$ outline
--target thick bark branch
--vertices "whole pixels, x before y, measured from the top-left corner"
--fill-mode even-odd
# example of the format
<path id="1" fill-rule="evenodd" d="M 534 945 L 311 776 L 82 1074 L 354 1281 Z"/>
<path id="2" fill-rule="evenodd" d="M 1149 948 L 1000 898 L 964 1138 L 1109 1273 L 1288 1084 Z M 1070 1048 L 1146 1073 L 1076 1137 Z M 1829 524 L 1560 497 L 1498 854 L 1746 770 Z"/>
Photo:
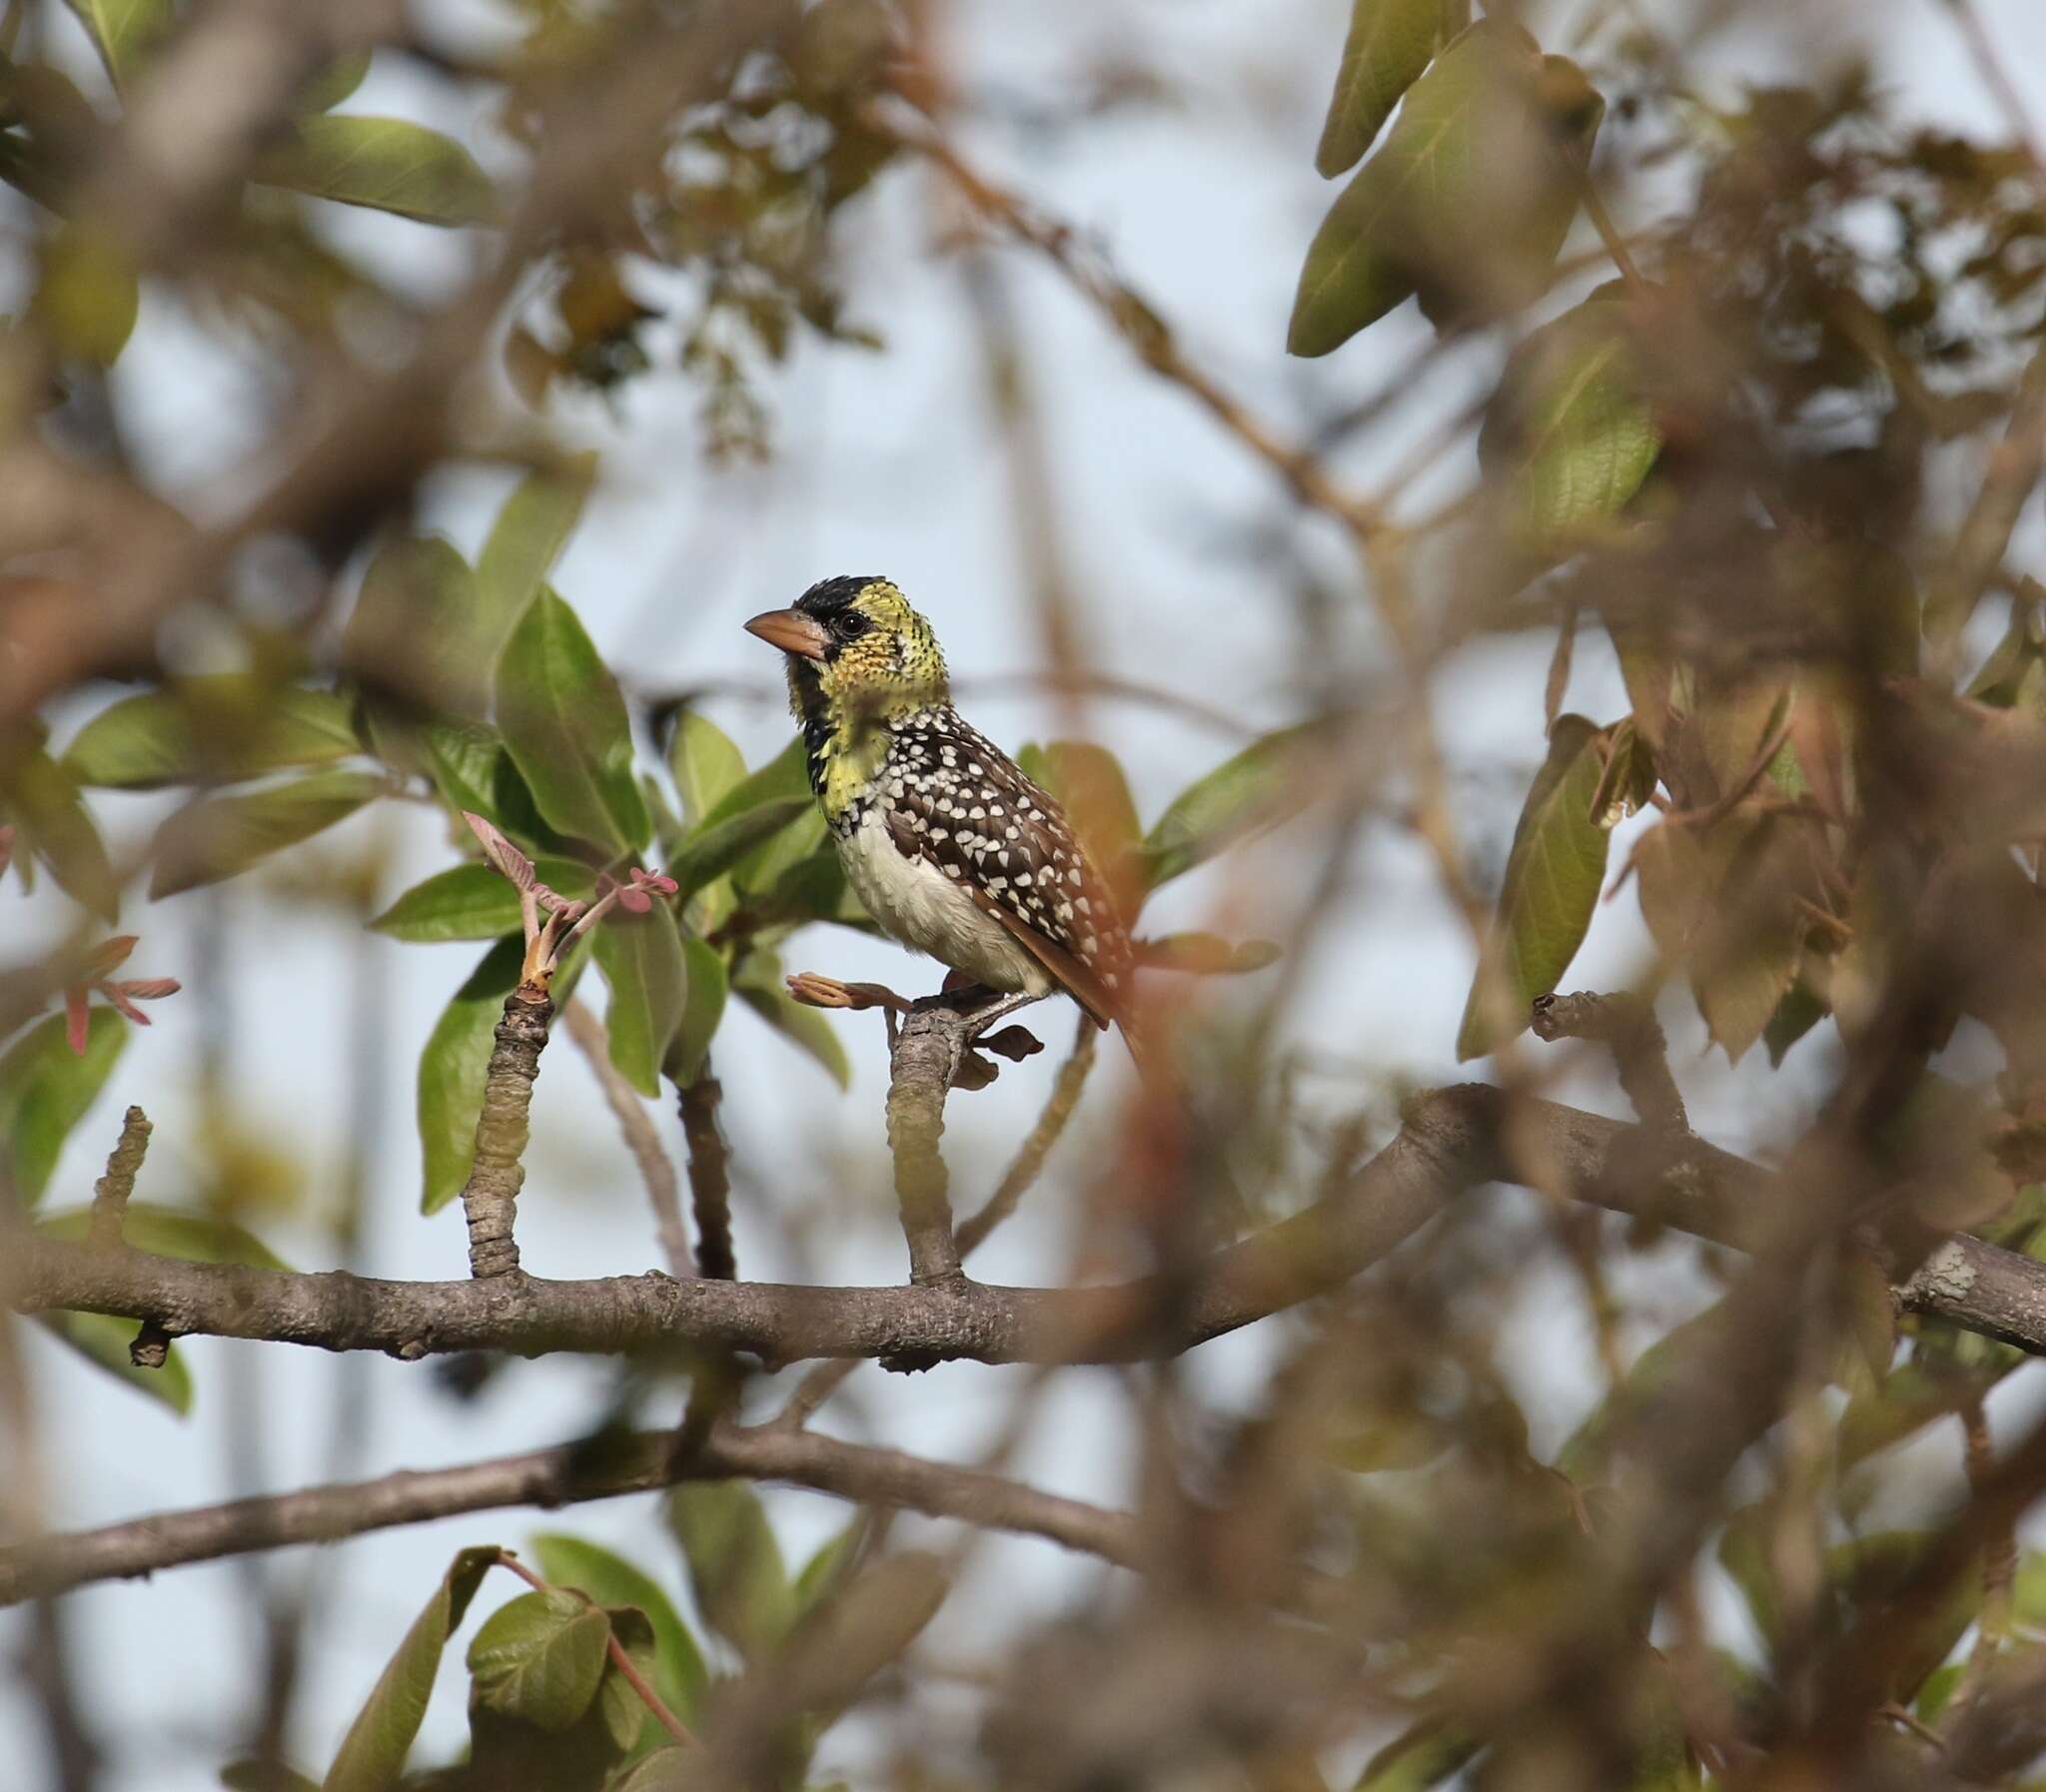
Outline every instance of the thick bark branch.
<path id="1" fill-rule="evenodd" d="M 675 1280 L 659 1273 L 576 1283 L 506 1276 L 451 1283 L 409 1283 L 196 1263 L 29 1238 L 19 1241 L 12 1296 L 21 1311 L 84 1310 L 154 1322 L 170 1334 L 221 1336 L 390 1352 L 404 1358 L 467 1350 L 632 1352 L 698 1346 L 751 1351 L 773 1362 L 820 1356 L 1001 1361 L 1113 1361 L 1174 1353 L 1334 1288 L 1378 1261 L 1469 1187 L 1519 1179 L 1521 1164 L 1538 1164 L 1560 1193 L 1742 1249 L 1765 1243 L 1786 1191 L 1766 1170 L 1699 1142 L 1668 1172 L 1640 1128 L 1482 1085 L 1464 1085 L 1415 1098 L 1399 1136 L 1337 1192 L 1300 1215 L 1204 1259 L 1166 1301 L 1154 1281 L 1071 1291 L 1016 1289 L 964 1282 L 893 1288 L 823 1288 Z M 1957 1235 L 1941 1242 L 1899 1296 L 1905 1306 L 2046 1355 L 2046 1266 Z"/>
<path id="2" fill-rule="evenodd" d="M 961 1259 L 948 1198 L 948 1174 L 939 1148 L 944 1126 L 944 1106 L 965 1049 L 965 1020 L 961 1014 L 934 1002 L 914 1006 L 892 1042 L 890 1086 L 886 1106 L 887 1133 L 895 1168 L 895 1183 L 914 1285 L 927 1285 L 956 1280 L 961 1276 Z"/>
<path id="3" fill-rule="evenodd" d="M 377 1530 L 500 1507 L 557 1507 L 661 1487 L 681 1480 L 736 1476 L 803 1486 L 843 1497 L 1040 1537 L 1126 1565 L 1138 1565 L 1142 1541 L 1135 1517 L 1042 1491 L 983 1472 L 795 1430 L 718 1425 L 692 1451 L 679 1450 L 672 1430 L 597 1439 L 443 1469 L 398 1472 L 369 1482 L 341 1483 L 144 1518 L 0 1549 L 0 1606 L 93 1582 L 142 1575 L 160 1568 L 304 1543 L 329 1542 Z"/>

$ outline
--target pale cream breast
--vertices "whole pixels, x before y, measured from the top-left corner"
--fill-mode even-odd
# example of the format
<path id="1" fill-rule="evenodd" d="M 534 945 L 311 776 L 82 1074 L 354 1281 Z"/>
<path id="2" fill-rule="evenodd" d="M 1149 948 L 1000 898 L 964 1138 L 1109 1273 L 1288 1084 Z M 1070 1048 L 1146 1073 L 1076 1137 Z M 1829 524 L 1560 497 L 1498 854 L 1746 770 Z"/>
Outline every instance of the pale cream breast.
<path id="1" fill-rule="evenodd" d="M 983 912 L 957 882 L 929 862 L 904 855 L 890 834 L 878 803 L 870 806 L 856 827 L 836 841 L 849 884 L 876 923 L 891 937 L 997 990 L 1049 995 L 1057 987 L 1050 974 L 995 920 Z"/>

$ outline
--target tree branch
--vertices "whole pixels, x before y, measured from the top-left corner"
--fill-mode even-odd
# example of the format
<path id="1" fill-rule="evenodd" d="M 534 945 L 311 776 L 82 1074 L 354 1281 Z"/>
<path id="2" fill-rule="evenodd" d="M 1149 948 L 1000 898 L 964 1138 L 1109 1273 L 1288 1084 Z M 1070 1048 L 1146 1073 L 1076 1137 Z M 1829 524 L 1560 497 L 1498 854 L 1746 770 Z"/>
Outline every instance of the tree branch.
<path id="1" fill-rule="evenodd" d="M 826 1356 L 1052 1362 L 1117 1361 L 1169 1355 L 1316 1296 L 1372 1266 L 1470 1187 L 1523 1180 L 1523 1165 L 1541 1165 L 1560 1193 L 1744 1250 L 1767 1242 L 1783 1197 L 1776 1178 L 1760 1167 L 1698 1141 L 1676 1173 L 1645 1172 L 1659 1157 L 1641 1128 L 1484 1085 L 1461 1085 L 1415 1097 L 1399 1136 L 1332 1194 L 1295 1217 L 1205 1258 L 1168 1295 L 1154 1279 L 1084 1290 L 1014 1289 L 957 1280 L 937 1287 L 823 1288 L 754 1283 L 678 1282 L 662 1273 L 580 1282 L 505 1277 L 433 1284 L 198 1263 L 23 1237 L 16 1250 L 12 1300 L 21 1311 L 84 1310 L 155 1322 L 172 1335 L 221 1336 L 390 1352 L 405 1359 L 462 1350 L 655 1352 L 695 1346 L 751 1351 L 771 1362 Z M 1900 1305 L 2046 1355 L 2046 1266 L 1962 1235 L 1947 1235 L 1898 1293 Z"/>
<path id="2" fill-rule="evenodd" d="M 553 1011 L 552 1001 L 538 985 L 522 983 L 506 1000 L 504 1015 L 495 1030 L 496 1043 L 486 1078 L 484 1100 L 477 1127 L 475 1160 L 462 1197 L 468 1228 L 472 1277 L 481 1280 L 515 1274 L 520 1264 L 513 1233 L 515 1202 L 524 1177 L 522 1157 L 528 1138 L 531 1092 Z"/>
<path id="3" fill-rule="evenodd" d="M 657 1234 L 670 1271 L 679 1278 L 694 1275 L 695 1266 L 680 1211 L 679 1187 L 673 1165 L 662 1147 L 647 1110 L 636 1091 L 610 1061 L 606 1028 L 586 1003 L 570 999 L 561 1017 L 570 1036 L 589 1064 L 643 1180 L 655 1217 Z"/>
<path id="4" fill-rule="evenodd" d="M 1039 1537 L 1125 1565 L 1138 1565 L 1142 1544 L 1136 1518 L 984 1473 L 807 1432 L 719 1424 L 691 1451 L 679 1450 L 672 1430 L 605 1436 L 455 1467 L 394 1473 L 368 1482 L 340 1483 L 147 1517 L 0 1549 L 0 1606 L 94 1582 L 143 1575 L 161 1568 L 299 1544 L 323 1542 L 480 1510 L 535 1506 L 548 1509 L 662 1487 L 686 1479 L 747 1478 L 801 1486 L 852 1499 Z"/>

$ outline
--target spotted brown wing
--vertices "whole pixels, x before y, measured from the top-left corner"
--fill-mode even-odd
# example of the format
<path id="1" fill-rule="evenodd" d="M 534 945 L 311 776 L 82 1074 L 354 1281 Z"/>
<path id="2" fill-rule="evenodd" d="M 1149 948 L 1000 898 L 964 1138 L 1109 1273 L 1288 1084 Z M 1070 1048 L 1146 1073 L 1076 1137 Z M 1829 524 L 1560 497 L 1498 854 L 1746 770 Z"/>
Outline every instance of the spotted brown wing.
<path id="1" fill-rule="evenodd" d="M 1124 1017 L 1132 975 L 1129 941 L 1116 905 L 1057 803 L 993 744 L 946 709 L 897 727 L 882 777 L 881 798 L 890 832 L 901 850 L 941 868 L 1038 960 L 1101 1026 Z"/>

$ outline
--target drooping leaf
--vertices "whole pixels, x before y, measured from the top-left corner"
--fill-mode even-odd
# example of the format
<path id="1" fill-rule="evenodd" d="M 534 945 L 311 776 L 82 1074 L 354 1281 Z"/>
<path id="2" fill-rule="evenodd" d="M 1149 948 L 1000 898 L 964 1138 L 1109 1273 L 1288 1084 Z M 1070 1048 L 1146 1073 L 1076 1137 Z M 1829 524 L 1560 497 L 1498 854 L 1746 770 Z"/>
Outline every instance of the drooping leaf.
<path id="1" fill-rule="evenodd" d="M 142 65 L 150 50 L 176 23 L 176 12 L 171 0 L 65 0 L 83 24 L 117 89 L 123 88 Z"/>
<path id="2" fill-rule="evenodd" d="M 130 1248 L 159 1256 L 211 1264 L 235 1264 L 286 1272 L 292 1267 L 241 1226 L 208 1214 L 131 1199 L 124 1211 L 122 1237 Z M 89 1235 L 91 1208 L 83 1206 L 58 1211 L 37 1219 L 34 1229 L 39 1235 L 70 1243 L 82 1243 Z"/>
<path id="3" fill-rule="evenodd" d="M 343 636 L 345 661 L 354 671 L 402 695 L 410 706 L 463 715 L 480 714 L 490 691 L 489 666 L 503 635 L 486 639 L 478 576 L 451 542 L 440 536 L 395 538 L 381 546 L 369 564 Z"/>
<path id="4" fill-rule="evenodd" d="M 24 1205 L 33 1207 L 43 1194 L 66 1140 L 95 1102 L 127 1044 L 131 1029 L 113 1010 L 95 1006 L 90 1012 L 85 1053 L 74 1055 L 67 1040 L 65 1017 L 55 1014 L 27 1032 L 0 1059 L 0 1135 L 7 1143 L 15 1192 Z"/>
<path id="5" fill-rule="evenodd" d="M 503 1016 L 505 1000 L 518 982 L 523 942 L 515 935 L 494 945 L 453 998 L 435 1025 L 422 1054 L 418 1072 L 418 1124 L 423 1150 L 422 1213 L 433 1214 L 462 1191 L 474 1160 L 475 1136 L 497 1024 Z"/>
<path id="6" fill-rule="evenodd" d="M 630 726 L 620 689 L 569 606 L 550 590 L 542 589 L 520 617 L 504 649 L 496 680 L 498 714 L 506 744 L 546 822 L 566 834 L 597 842 L 615 852 L 634 852 L 645 846 L 651 825 L 633 770 Z"/>
<path id="7" fill-rule="evenodd" d="M 545 825 L 531 791 L 496 729 L 479 723 L 430 724 L 419 736 L 427 768 L 443 798 L 456 813 L 480 813 L 535 854 L 558 850 L 567 844 L 566 837 Z"/>
<path id="8" fill-rule="evenodd" d="M 1796 980 L 1778 1003 L 1765 1028 L 1762 1037 L 1772 1068 L 1779 1067 L 1790 1049 L 1814 1026 L 1830 1012 L 1828 1004 L 1803 979 Z"/>
<path id="9" fill-rule="evenodd" d="M 1260 738 L 1175 796 L 1143 842 L 1149 887 L 1154 890 L 1231 846 L 1296 814 L 1323 791 L 1323 781 L 1314 775 L 1319 750 L 1329 747 L 1333 731 L 1325 724 L 1311 721 Z"/>
<path id="10" fill-rule="evenodd" d="M 1603 770 L 1600 729 L 1580 715 L 1560 715 L 1551 731 L 1547 756 L 1531 787 L 1516 832 L 1496 913 L 1459 1031 L 1457 1049 L 1460 1062 L 1492 1051 L 1526 1027 L 1532 998 L 1553 990 L 1583 939 L 1604 878 L 1609 834 L 1592 820 L 1590 810 Z"/>
<path id="11" fill-rule="evenodd" d="M 719 727 L 693 708 L 683 707 L 673 717 L 666 755 L 668 767 L 681 801 L 683 822 L 697 827 L 746 774 L 740 750 Z"/>
<path id="12" fill-rule="evenodd" d="M 1471 22 L 1469 0 L 1353 0 L 1352 16 L 1332 98 L 1315 159 L 1317 171 L 1331 180 L 1351 168 L 1368 150 L 1403 95 L 1439 51 Z"/>
<path id="13" fill-rule="evenodd" d="M 594 926 L 594 954 L 611 992 L 606 1019 L 610 1062 L 642 1095 L 658 1095 L 661 1068 L 684 1012 L 687 970 L 672 911 L 665 902 L 656 901 L 644 915 L 611 910 Z"/>
<path id="14" fill-rule="evenodd" d="M 776 756 L 729 787 L 710 809 L 698 828 L 704 828 L 774 799 L 811 795 L 804 747 L 800 736 L 795 736 Z"/>
<path id="15" fill-rule="evenodd" d="M 643 1571 L 611 1551 L 589 1541 L 560 1533 L 544 1533 L 533 1538 L 531 1545 L 544 1578 L 557 1586 L 581 1590 L 603 1607 L 629 1606 L 643 1612 L 651 1627 L 655 1648 L 654 1687 L 665 1705 L 686 1723 L 693 1723 L 699 1713 L 708 1675 L 696 1643 L 663 1590 Z"/>
<path id="16" fill-rule="evenodd" d="M 784 986 L 781 962 L 776 954 L 757 949 L 748 953 L 730 984 L 732 992 L 774 1029 L 814 1059 L 842 1089 L 850 1087 L 851 1064 L 838 1037 L 820 1011 L 795 1002 Z"/>
<path id="17" fill-rule="evenodd" d="M 278 851 L 306 840 L 347 818 L 386 791 L 385 781 L 375 774 L 330 770 L 251 793 L 201 799 L 186 806 L 166 822 L 156 837 L 150 895 L 154 900 L 238 875 Z"/>
<path id="18" fill-rule="evenodd" d="M 679 1086 L 688 1086 L 698 1076 L 724 1012 L 728 993 L 728 975 L 723 957 L 704 941 L 691 935 L 682 941 L 685 972 L 685 995 L 681 1019 L 670 1044 L 664 1070 Z"/>
<path id="19" fill-rule="evenodd" d="M 571 1592 L 554 1589 L 524 1593 L 502 1606 L 481 1626 L 468 1651 L 472 1708 L 554 1732 L 565 1730 L 588 1711 L 604 1671 L 610 1627 L 605 1613 Z"/>
<path id="20" fill-rule="evenodd" d="M 464 145 L 411 120 L 384 117 L 313 115 L 296 119 L 287 140 L 264 154 L 258 165 L 259 180 L 313 197 L 389 212 L 423 223 L 449 227 L 492 222 L 498 211 L 498 197 L 490 180 Z"/>
<path id="21" fill-rule="evenodd" d="M 195 1391 L 189 1368 L 174 1344 L 166 1351 L 162 1365 L 156 1368 L 141 1368 L 131 1360 L 131 1345 L 137 1335 L 137 1322 L 83 1312 L 56 1312 L 39 1316 L 48 1332 L 88 1361 L 134 1389 L 162 1403 L 181 1416 L 190 1415 Z"/>
<path id="22" fill-rule="evenodd" d="M 322 1792 L 396 1792 L 425 1712 L 446 1643 L 461 1622 L 482 1578 L 498 1557 L 496 1547 L 462 1549 L 414 1622 L 353 1723 L 322 1784 Z"/>
<path id="23" fill-rule="evenodd" d="M 113 366 L 130 338 L 138 315 L 140 294 L 138 269 L 114 236 L 69 222 L 44 239 L 40 252 L 40 276 L 29 311 L 58 353 L 104 369 Z"/>
<path id="24" fill-rule="evenodd" d="M 796 1575 L 793 1584 L 794 1607 L 798 1614 L 808 1610 L 829 1594 L 848 1571 L 857 1552 L 865 1527 L 859 1519 L 854 1519 L 820 1544 Z"/>
<path id="25" fill-rule="evenodd" d="M 664 868 L 677 884 L 683 901 L 731 869 L 773 835 L 816 812 L 813 799 L 806 795 L 772 797 L 740 812 L 701 825 L 686 836 L 679 850 Z"/>
<path id="26" fill-rule="evenodd" d="M 1653 407 L 1645 396 L 1639 359 L 1630 333 L 1628 306 L 1617 292 L 1604 291 L 1534 333 L 1514 353 L 1478 440 L 1481 462 L 1489 474 L 1506 482 L 1513 532 L 1529 545 L 1551 552 L 1566 548 L 1613 517 L 1641 486 L 1660 449 L 1661 438 Z"/>
<path id="27" fill-rule="evenodd" d="M 666 1496 L 666 1518 L 685 1558 L 694 1603 L 705 1621 L 750 1662 L 763 1661 L 785 1638 L 796 1613 L 779 1546 L 755 1491 L 743 1481 L 684 1482 Z"/>
<path id="28" fill-rule="evenodd" d="M 0 764 L 0 804 L 17 827 L 17 851 L 27 847 L 48 867 L 59 886 L 89 911 L 112 923 L 119 911 L 119 893 L 115 875 L 97 828 L 81 797 L 76 777 L 41 746 L 25 741 Z"/>
<path id="29" fill-rule="evenodd" d="M 1413 85 L 1391 133 L 1331 209 L 1307 253 L 1289 329 L 1288 352 L 1306 357 L 1327 354 L 1418 291 L 1433 322 L 1493 316 L 1531 302 L 1544 289 L 1577 203 L 1578 174 L 1603 108 L 1596 95 L 1566 58 L 1544 57 L 1520 30 L 1489 19 L 1464 31 Z"/>
<path id="30" fill-rule="evenodd" d="M 322 1792 L 319 1783 L 308 1776 L 290 1768 L 250 1760 L 233 1763 L 223 1769 L 220 1776 L 221 1784 L 229 1792 Z"/>
<path id="31" fill-rule="evenodd" d="M 1479 1750 L 1479 1742 L 1437 1720 L 1423 1720 L 1380 1749 L 1365 1765 L 1353 1792 L 1426 1792 L 1457 1774 Z"/>
<path id="32" fill-rule="evenodd" d="M 344 53 L 327 64 L 298 93 L 296 105 L 298 110 L 306 112 L 326 112 L 343 103 L 361 87 L 371 67 L 374 54 L 367 47 Z"/>
<path id="33" fill-rule="evenodd" d="M 398 940 L 426 943 L 461 940 L 496 940 L 521 927 L 518 893 L 511 882 L 487 865 L 467 864 L 433 875 L 403 894 L 369 926 Z M 593 893 L 593 876 L 587 867 L 573 861 L 548 857 L 534 861 L 537 880 L 570 901 L 588 900 Z"/>
<path id="34" fill-rule="evenodd" d="M 346 699 L 333 691 L 270 681 L 243 673 L 189 678 L 174 687 L 125 698 L 104 709 L 81 729 L 62 756 L 62 765 L 81 785 L 140 790 L 198 781 L 238 781 L 286 769 L 330 764 L 361 752 Z"/>
<path id="35" fill-rule="evenodd" d="M 485 665 L 492 663 L 540 592 L 577 523 L 597 474 L 596 455 L 584 452 L 529 472 L 514 488 L 501 508 L 479 556 L 476 581 L 481 621 L 479 650 Z"/>

